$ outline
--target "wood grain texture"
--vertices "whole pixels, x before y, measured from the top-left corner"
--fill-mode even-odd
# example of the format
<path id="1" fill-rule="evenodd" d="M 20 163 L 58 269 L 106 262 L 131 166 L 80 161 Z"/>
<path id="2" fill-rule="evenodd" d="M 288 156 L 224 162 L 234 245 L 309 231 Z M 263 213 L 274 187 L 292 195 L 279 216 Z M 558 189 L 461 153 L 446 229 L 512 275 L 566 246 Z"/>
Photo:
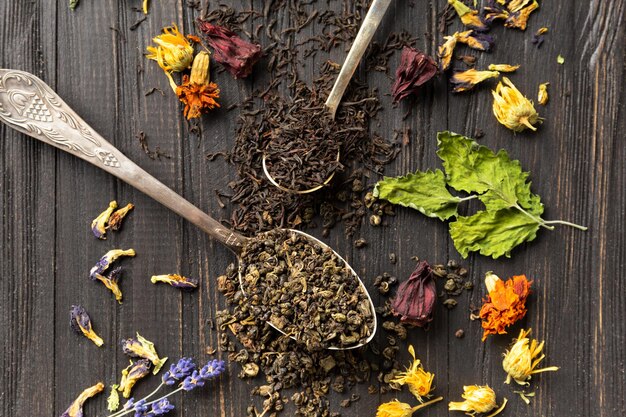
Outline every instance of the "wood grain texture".
<path id="1" fill-rule="evenodd" d="M 436 374 L 436 393 L 446 400 L 425 412 L 433 416 L 449 416 L 445 402 L 460 399 L 463 384 L 488 384 L 510 401 L 503 416 L 610 416 L 626 414 L 625 326 L 626 192 L 625 106 L 626 1 L 541 2 L 541 9 L 532 16 L 526 33 L 495 27 L 496 48 L 489 54 L 464 51 L 477 56 L 477 69 L 492 63 L 523 64 L 520 70 L 509 77 L 521 91 L 534 100 L 539 82 L 550 82 L 550 103 L 537 109 L 545 121 L 537 133 L 512 135 L 491 115 L 490 81 L 470 94 L 452 95 L 442 76 L 416 98 L 393 109 L 389 98 L 390 74 L 360 70 L 357 75 L 379 90 L 385 108 L 371 130 L 390 137 L 394 129 L 411 129 L 411 141 L 385 173 L 391 175 L 441 166 L 436 155 L 436 132 L 448 129 L 471 136 L 477 128 L 487 133 L 478 141 L 493 149 L 504 148 L 530 172 L 533 188 L 546 205 L 546 218 L 567 220 L 589 226 L 588 233 L 566 228 L 541 232 L 535 241 L 515 250 L 510 259 L 493 260 L 474 255 L 461 262 L 468 267 L 476 290 L 458 297 L 459 305 L 450 312 L 439 304 L 430 331 L 412 330 L 409 340 L 428 369 Z M 94 167 L 0 125 L 0 204 L 2 208 L 0 278 L 0 330 L 1 350 L 0 408 L 2 416 L 59 416 L 82 389 L 100 380 L 110 385 L 128 363 L 118 341 L 139 332 L 156 343 L 159 353 L 174 360 L 183 355 L 207 360 L 206 346 L 217 347 L 219 331 L 210 325 L 224 303 L 214 281 L 234 259 L 231 253 L 153 201 Z M 133 10 L 141 1 L 85 0 L 71 13 L 65 1 L 0 1 L 0 67 L 29 70 L 49 83 L 86 121 L 136 163 L 195 204 L 218 218 L 228 218 L 229 212 L 219 206 L 214 194 L 236 176 L 234 170 L 220 159 L 208 163 L 203 155 L 232 147 L 237 112 L 225 109 L 270 82 L 261 69 L 248 80 L 235 80 L 214 66 L 211 73 L 222 89 L 222 108 L 201 119 L 199 134 L 192 134 L 161 70 L 143 57 L 145 48 L 162 27 L 173 22 L 189 33 L 199 12 L 182 0 L 153 3 L 146 20 L 131 32 L 130 27 L 144 15 Z M 493 338 L 482 344 L 480 324 L 468 321 L 468 306 L 481 304 L 483 274 L 490 269 L 502 276 L 524 273 L 534 280 L 534 291 L 522 327 L 532 327 L 535 337 L 546 339 L 547 363 L 561 366 L 560 372 L 543 374 L 532 381 L 537 394 L 528 407 L 503 382 L 501 355 L 513 335 Z M 412 272 L 414 254 L 433 263 L 459 258 L 443 224 L 405 208 L 383 228 L 362 227 L 360 234 L 369 244 L 357 251 L 338 226 L 326 240 L 349 260 L 370 288 L 375 276 L 386 271 L 404 279 Z M 231 364 L 229 373 L 209 390 L 176 398 L 177 415 L 245 416 L 251 385 L 236 378 L 239 366 Z M 375 38 L 382 42 L 390 31 L 408 30 L 418 37 L 417 47 L 433 55 L 439 42 L 436 17 L 446 3 L 442 0 L 427 2 L 393 2 Z M 131 247 L 138 251 L 135 258 L 123 260 L 123 305 L 118 305 L 105 287 L 89 280 L 88 270 L 108 249 Z M 94 240 L 88 224 L 112 200 L 136 205 L 120 232 L 109 233 L 106 241 Z M 77 302 L 86 307 L 106 345 L 99 349 L 69 329 L 69 307 Z M 339 402 L 347 396 L 331 395 L 333 406 L 345 416 L 374 416 L 376 405 L 397 395 L 371 396 L 363 384 L 352 390 L 362 397 L 348 409 L 339 409 Z M 149 283 L 150 275 L 175 272 L 197 277 L 201 284 L 197 292 L 187 293 Z M 329 53 L 318 51 L 313 63 L 299 69 L 299 76 L 310 81 L 327 58 L 341 63 L 345 51 L 338 47 Z M 149 159 L 134 136 L 143 130 L 152 149 L 157 146 L 173 158 Z M 236 0 L 223 2 L 239 10 L 263 10 L 263 0 Z M 86 416 L 105 415 L 105 394 L 86 404 Z M 533 31 L 542 26 L 550 27 L 541 50 L 530 43 Z M 146 394 L 159 382 L 154 378 L 139 383 L 134 395 Z M 343 10 L 347 2 L 318 1 L 317 8 Z M 294 36 L 294 42 L 321 29 L 314 24 Z M 276 32 L 290 23 L 286 8 L 276 23 Z M 414 403 L 409 392 L 400 392 L 396 398 Z M 387 262 L 390 251 L 399 256 L 396 266 Z M 463 340 L 453 337 L 459 327 L 466 331 Z M 154 86 L 166 94 L 144 95 Z M 399 61 L 399 53 L 391 58 L 392 71 Z M 566 57 L 564 66 L 555 61 L 558 54 Z"/>

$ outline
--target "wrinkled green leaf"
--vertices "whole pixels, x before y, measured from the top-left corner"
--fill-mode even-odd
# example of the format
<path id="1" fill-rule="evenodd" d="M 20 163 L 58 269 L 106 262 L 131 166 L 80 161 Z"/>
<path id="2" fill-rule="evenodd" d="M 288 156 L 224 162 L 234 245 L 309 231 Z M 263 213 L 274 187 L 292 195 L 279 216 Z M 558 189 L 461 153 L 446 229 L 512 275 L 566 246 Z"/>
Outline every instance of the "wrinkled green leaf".
<path id="1" fill-rule="evenodd" d="M 392 178 L 385 178 L 377 183 L 374 189 L 373 194 L 375 197 L 386 200 L 394 204 L 412 208 L 419 211 L 429 217 L 435 217 L 444 220 L 456 215 L 458 203 L 463 199 L 451 195 L 446 186 L 444 175 L 441 170 L 435 170 L 434 172 L 430 171 L 410 173 L 405 176 Z"/>
<path id="2" fill-rule="evenodd" d="M 480 211 L 470 217 L 460 216 L 449 225 L 451 237 L 457 250 L 465 259 L 470 252 L 477 251 L 481 254 L 495 259 L 501 256 L 510 257 L 511 250 L 521 243 L 532 241 L 536 238 L 536 233 L 540 226 L 537 222 L 519 210 L 513 209 L 503 209 L 495 211 Z"/>
<path id="3" fill-rule="evenodd" d="M 506 151 L 500 150 L 497 154 L 488 148 L 477 143 L 472 139 L 450 132 L 439 132 L 438 137 L 439 150 L 436 152 L 441 159 L 447 176 L 448 184 L 456 190 L 481 194 L 480 198 L 488 210 L 495 210 L 514 207 L 518 204 L 525 209 L 536 209 L 540 204 L 539 197 L 531 193 L 528 179 L 529 173 L 523 171 L 519 161 L 510 159 Z"/>

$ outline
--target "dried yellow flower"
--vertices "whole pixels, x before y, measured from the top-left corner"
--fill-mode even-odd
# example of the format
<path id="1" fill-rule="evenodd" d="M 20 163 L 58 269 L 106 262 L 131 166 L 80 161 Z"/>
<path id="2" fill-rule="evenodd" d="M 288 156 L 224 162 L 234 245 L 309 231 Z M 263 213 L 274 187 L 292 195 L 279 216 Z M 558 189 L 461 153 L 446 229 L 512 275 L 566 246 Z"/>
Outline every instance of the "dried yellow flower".
<path id="1" fill-rule="evenodd" d="M 457 38 L 456 34 L 451 36 L 444 36 L 445 43 L 438 47 L 438 55 L 440 62 L 440 68 L 442 72 L 449 68 L 453 54 L 455 48 L 457 43 Z"/>
<path id="2" fill-rule="evenodd" d="M 534 339 L 531 341 L 527 336 L 531 333 L 531 328 L 526 331 L 522 329 L 518 337 L 514 342 L 510 349 L 505 352 L 503 362 L 503 368 L 507 374 L 505 383 L 509 384 L 512 379 L 520 385 L 529 385 L 528 381 L 533 374 L 549 371 L 556 371 L 560 368 L 554 366 L 540 369 L 536 369 L 539 363 L 546 355 L 541 353 L 545 342 L 540 343 Z"/>
<path id="3" fill-rule="evenodd" d="M 411 407 L 408 403 L 399 402 L 397 399 L 386 403 L 380 404 L 377 410 L 376 417 L 411 417 L 415 411 L 442 400 L 444 397 L 439 397 L 432 400 L 414 407 Z"/>
<path id="4" fill-rule="evenodd" d="M 508 28 L 517 28 L 521 30 L 526 30 L 528 20 L 531 13 L 540 7 L 537 1 L 533 0 L 533 2 L 529 4 L 529 0 L 523 0 L 521 1 L 513 1 L 507 5 L 507 7 L 511 13 L 510 17 L 505 21 L 504 26 Z"/>
<path id="5" fill-rule="evenodd" d="M 184 114 L 187 119 L 198 118 L 201 114 L 220 106 L 215 99 L 219 99 L 220 90 L 215 83 L 209 82 L 209 56 L 208 52 L 203 51 L 198 53 L 194 59 L 190 77 L 183 76 L 183 85 L 176 87 L 175 91 L 180 101 L 185 103 Z"/>
<path id="6" fill-rule="evenodd" d="M 542 105 L 546 105 L 549 99 L 547 88 L 549 84 L 548 82 L 539 85 L 538 98 L 538 103 Z"/>
<path id="7" fill-rule="evenodd" d="M 153 38 L 153 42 L 158 46 L 147 46 L 148 53 L 146 56 L 148 59 L 155 60 L 164 71 L 170 82 L 171 87 L 176 91 L 176 85 L 171 76 L 171 72 L 180 72 L 187 69 L 191 66 L 193 59 L 193 47 L 185 36 L 179 32 L 176 25 L 172 23 L 172 26 L 163 29 L 164 33 Z"/>
<path id="8" fill-rule="evenodd" d="M 497 64 L 496 64 L 489 64 L 488 69 L 492 71 L 507 72 L 513 72 L 519 69 L 520 65 Z"/>
<path id="9" fill-rule="evenodd" d="M 459 0 L 448 0 L 448 3 L 452 5 L 459 16 L 461 20 L 464 25 L 470 28 L 475 29 L 482 31 L 488 30 L 487 26 L 482 20 L 477 10 L 472 9 Z"/>
<path id="10" fill-rule="evenodd" d="M 506 127 L 516 132 L 520 132 L 528 128 L 534 131 L 537 128 L 533 125 L 542 122 L 534 107 L 532 102 L 525 97 L 512 83 L 506 76 L 502 80 L 492 92 L 494 98 L 493 107 L 493 112 L 497 120 Z"/>
<path id="11" fill-rule="evenodd" d="M 409 345 L 408 350 L 413 359 L 413 362 L 409 368 L 404 372 L 400 372 L 396 378 L 391 381 L 400 385 L 408 385 L 410 391 L 420 403 L 424 403 L 424 398 L 430 398 L 430 393 L 433 389 L 432 385 L 435 375 L 424 370 L 419 359 L 416 359 L 415 352 L 413 346 Z"/>
<path id="12" fill-rule="evenodd" d="M 117 210 L 117 202 L 114 200 L 109 203 L 108 208 L 97 216 L 91 223 L 91 228 L 94 235 L 95 236 L 100 239 L 106 239 L 105 232 L 106 234 L 106 225 L 111 215 L 116 208 Z"/>
<path id="13" fill-rule="evenodd" d="M 467 91 L 473 88 L 474 86 L 483 81 L 490 78 L 495 78 L 499 76 L 499 72 L 495 71 L 481 71 L 474 69 L 470 69 L 468 70 L 455 72 L 453 76 L 450 79 L 450 81 L 454 86 L 453 92 L 462 92 Z"/>
<path id="14" fill-rule="evenodd" d="M 487 413 L 497 407 L 496 395 L 492 388 L 488 386 L 483 386 L 471 385 L 471 386 L 463 386 L 464 392 L 461 397 L 466 401 L 458 402 L 450 402 L 448 407 L 450 411 L 463 411 L 468 415 L 473 416 L 477 413 Z M 496 411 L 488 415 L 487 417 L 492 417 L 500 413 L 504 408 L 507 402 L 507 398 L 504 398 L 503 403 Z"/>

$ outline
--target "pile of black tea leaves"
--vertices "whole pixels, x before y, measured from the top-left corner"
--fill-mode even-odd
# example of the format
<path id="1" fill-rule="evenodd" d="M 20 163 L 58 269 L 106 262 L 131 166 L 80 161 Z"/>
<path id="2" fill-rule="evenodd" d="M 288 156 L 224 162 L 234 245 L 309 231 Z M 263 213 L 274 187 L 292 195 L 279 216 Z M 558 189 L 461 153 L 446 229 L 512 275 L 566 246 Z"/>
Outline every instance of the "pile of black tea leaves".
<path id="1" fill-rule="evenodd" d="M 241 284 L 254 316 L 270 323 L 275 327 L 303 344 L 307 350 L 316 351 L 331 347 L 348 348 L 367 343 L 375 329 L 375 317 L 371 302 L 364 287 L 349 266 L 328 247 L 322 245 L 301 233 L 287 230 L 275 230 L 263 233 L 250 240 L 244 247 L 240 257 Z"/>

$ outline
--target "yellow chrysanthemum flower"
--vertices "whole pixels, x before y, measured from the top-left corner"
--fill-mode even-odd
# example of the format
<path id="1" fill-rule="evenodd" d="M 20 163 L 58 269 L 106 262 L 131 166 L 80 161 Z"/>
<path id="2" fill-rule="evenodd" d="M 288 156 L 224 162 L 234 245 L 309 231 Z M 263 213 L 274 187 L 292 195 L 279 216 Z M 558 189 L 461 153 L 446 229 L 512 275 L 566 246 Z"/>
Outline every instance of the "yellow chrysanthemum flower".
<path id="1" fill-rule="evenodd" d="M 432 400 L 414 407 L 411 407 L 408 403 L 399 402 L 397 399 L 386 403 L 380 404 L 377 410 L 376 417 L 411 417 L 415 411 L 442 400 L 444 397 L 439 397 Z"/>
<path id="2" fill-rule="evenodd" d="M 493 112 L 497 120 L 506 127 L 516 132 L 520 132 L 528 128 L 534 131 L 536 130 L 535 124 L 540 123 L 541 119 L 535 109 L 532 102 L 525 97 L 512 83 L 506 76 L 502 80 L 492 92 L 494 98 L 493 107 Z"/>
<path id="3" fill-rule="evenodd" d="M 533 374 L 549 371 L 556 371 L 560 368 L 554 366 L 540 369 L 536 369 L 539 363 L 546 355 L 541 353 L 545 342 L 540 343 L 534 339 L 532 341 L 527 337 L 530 333 L 532 329 L 524 330 L 522 329 L 518 337 L 514 342 L 510 349 L 505 352 L 503 362 L 503 368 L 507 374 L 505 383 L 509 384 L 512 379 L 520 385 L 529 385 L 528 381 Z"/>
<path id="4" fill-rule="evenodd" d="M 487 413 L 497 407 L 496 396 L 495 392 L 488 386 L 483 386 L 472 385 L 470 386 L 463 386 L 464 392 L 461 397 L 466 401 L 458 402 L 449 402 L 449 411 L 463 411 L 468 415 L 473 416 L 477 413 Z M 492 417 L 500 413 L 504 408 L 507 402 L 507 398 L 504 398 L 503 403 L 496 411 L 486 417 Z"/>
<path id="5" fill-rule="evenodd" d="M 547 88 L 549 84 L 548 82 L 539 85 L 538 98 L 538 103 L 542 105 L 546 105 L 548 101 L 549 98 Z"/>
<path id="6" fill-rule="evenodd" d="M 424 370 L 419 359 L 416 359 L 415 351 L 412 345 L 409 345 L 408 350 L 413 359 L 412 365 L 404 372 L 400 372 L 396 378 L 391 381 L 403 385 L 408 385 L 410 391 L 420 403 L 423 403 L 425 398 L 431 397 L 430 393 L 433 389 L 432 385 L 435 375 Z"/>
<path id="7" fill-rule="evenodd" d="M 153 42 L 158 46 L 147 46 L 148 51 L 147 58 L 156 61 L 166 74 L 174 91 L 176 91 L 176 85 L 171 76 L 171 72 L 180 72 L 187 69 L 191 66 L 193 59 L 193 47 L 185 36 L 179 32 L 176 25 L 172 23 L 172 26 L 163 29 L 164 33 L 153 38 Z"/>

